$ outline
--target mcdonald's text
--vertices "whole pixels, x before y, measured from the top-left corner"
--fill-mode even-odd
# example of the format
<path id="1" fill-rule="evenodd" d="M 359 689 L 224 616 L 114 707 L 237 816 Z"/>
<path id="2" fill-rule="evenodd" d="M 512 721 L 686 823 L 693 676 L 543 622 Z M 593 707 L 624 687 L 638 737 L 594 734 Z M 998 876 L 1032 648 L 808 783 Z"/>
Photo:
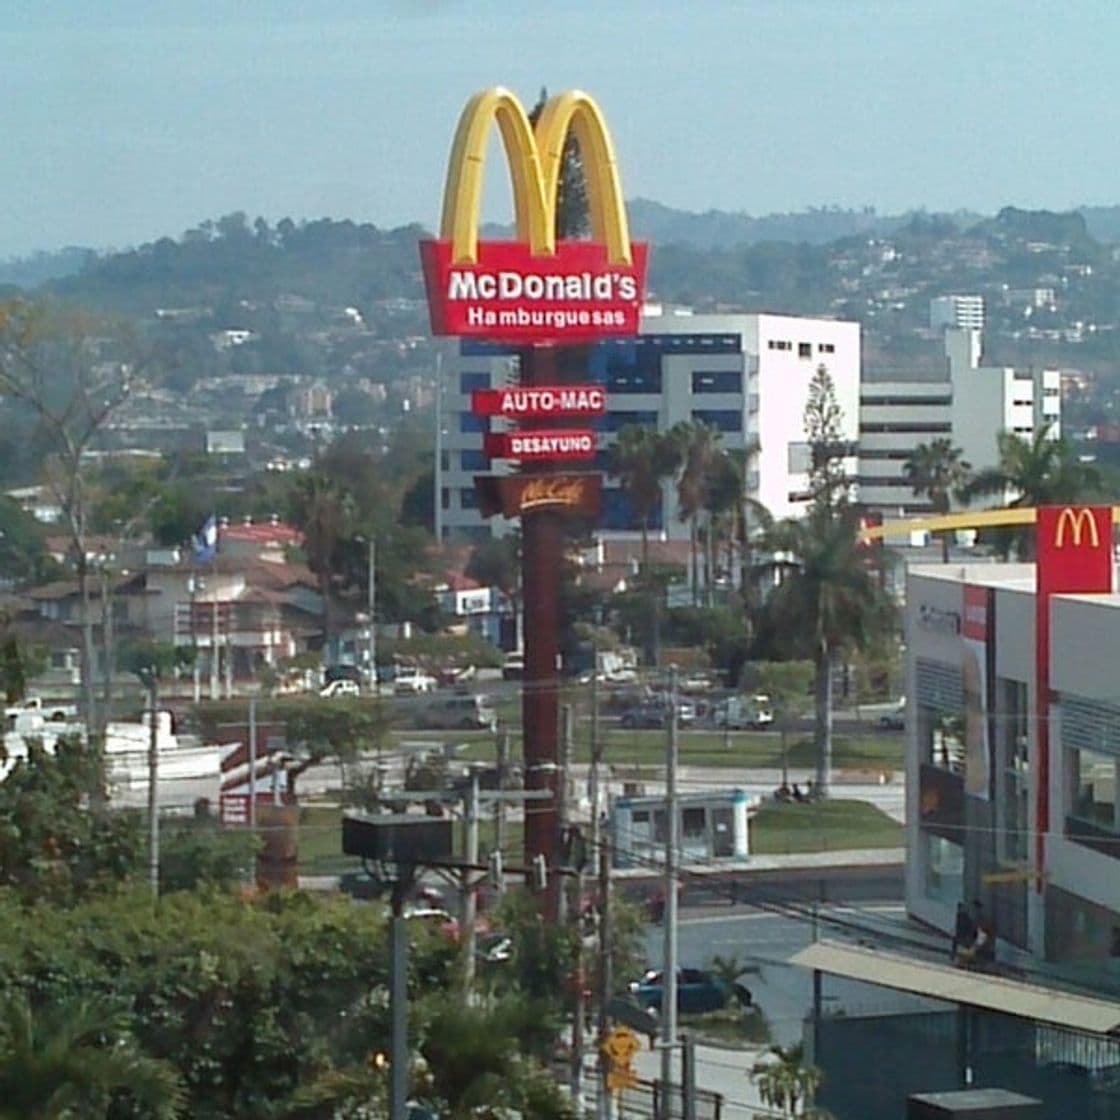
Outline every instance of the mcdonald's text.
<path id="1" fill-rule="evenodd" d="M 484 453 L 491 458 L 515 459 L 523 461 L 592 459 L 596 452 L 596 437 L 593 431 L 581 429 L 564 429 L 506 433 L 489 433 L 484 436 Z"/>
<path id="2" fill-rule="evenodd" d="M 605 245 L 582 241 L 560 241 L 551 255 L 535 257 L 526 243 L 505 241 L 479 241 L 476 261 L 455 261 L 451 240 L 431 240 L 420 243 L 433 334 L 484 338 L 510 342 L 587 342 L 606 337 L 638 334 L 644 288 L 648 245 L 633 243 L 631 264 L 610 263 Z"/>
<path id="3" fill-rule="evenodd" d="M 471 410 L 475 415 L 494 416 L 523 419 L 565 415 L 570 416 L 600 416 L 606 411 L 606 395 L 601 385 L 578 386 L 547 386 L 473 391 L 471 401 Z"/>

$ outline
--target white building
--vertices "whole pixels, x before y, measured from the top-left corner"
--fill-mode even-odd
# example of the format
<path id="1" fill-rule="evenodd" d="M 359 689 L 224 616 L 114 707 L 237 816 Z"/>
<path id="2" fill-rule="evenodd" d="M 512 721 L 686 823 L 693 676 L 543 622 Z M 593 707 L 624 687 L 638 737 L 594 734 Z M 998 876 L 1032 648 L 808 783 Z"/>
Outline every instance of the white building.
<path id="1" fill-rule="evenodd" d="M 592 348 L 586 381 L 606 385 L 607 414 L 593 423 L 598 433 L 598 454 L 594 463 L 572 463 L 573 469 L 602 469 L 617 432 L 628 424 L 642 424 L 665 432 L 681 421 L 699 420 L 718 429 L 726 450 L 748 450 L 748 491 L 777 517 L 797 515 L 807 499 L 809 453 L 804 431 L 804 413 L 810 381 L 820 365 L 829 370 L 843 415 L 842 438 L 855 446 L 858 431 L 861 343 L 858 323 L 765 314 L 697 315 L 647 308 L 638 338 L 603 341 Z M 473 475 L 510 470 L 513 464 L 488 462 L 482 452 L 484 420 L 470 414 L 470 392 L 516 384 L 517 359 L 510 349 L 464 341 L 451 349 L 442 396 L 441 445 L 436 478 L 437 519 L 441 536 L 481 536 L 509 531 L 513 524 L 496 517 L 488 524 L 478 514 Z M 616 481 L 606 477 L 600 528 L 605 533 L 629 533 L 641 529 Z M 688 539 L 688 525 L 679 518 L 674 487 L 665 485 L 663 505 L 650 529 L 665 539 Z M 854 478 L 857 464 L 854 454 L 846 466 Z M 500 430 L 504 422 L 494 420 L 492 430 Z"/>
<path id="2" fill-rule="evenodd" d="M 981 332 L 970 330 L 946 330 L 944 337 L 946 368 L 943 377 L 914 379 L 901 372 L 864 377 L 860 401 L 860 495 L 863 502 L 891 519 L 929 511 L 928 500 L 916 498 L 905 475 L 905 465 L 917 446 L 944 438 L 962 450 L 964 459 L 976 472 L 998 464 L 997 433 L 1010 432 L 1030 440 L 1044 426 L 1055 439 L 1060 433 L 1061 401 L 1059 369 L 1019 370 L 982 364 Z"/>
<path id="3" fill-rule="evenodd" d="M 1036 613 L 1034 564 L 923 565 L 910 569 L 907 587 L 908 712 L 906 904 L 911 916 L 950 933 L 957 901 L 981 900 L 1005 949 L 1013 946 L 1072 970 L 1083 966 L 1097 977 L 1103 967 L 1120 979 L 1120 701 L 1115 668 L 1120 661 L 1120 594 L 1056 594 L 1050 602 L 1049 681 L 1052 699 L 1046 765 L 1042 762 L 1036 701 Z M 1048 825 L 1039 837 L 1040 774 L 1045 770 Z M 980 632 L 975 629 L 977 601 L 985 604 Z M 1044 871 L 1040 880 L 1033 874 L 1040 849 Z"/>
<path id="4" fill-rule="evenodd" d="M 930 302 L 930 327 L 936 330 L 940 328 L 982 330 L 985 324 L 985 310 L 983 297 L 979 295 L 966 295 L 952 294 L 934 298 Z"/>

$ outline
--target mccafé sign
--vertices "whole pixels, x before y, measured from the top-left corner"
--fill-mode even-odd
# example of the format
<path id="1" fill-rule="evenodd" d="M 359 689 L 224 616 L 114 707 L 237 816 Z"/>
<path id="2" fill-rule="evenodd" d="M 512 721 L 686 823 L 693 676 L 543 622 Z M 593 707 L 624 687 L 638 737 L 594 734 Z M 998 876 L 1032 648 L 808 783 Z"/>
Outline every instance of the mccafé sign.
<path id="1" fill-rule="evenodd" d="M 560 94 L 547 101 L 534 128 L 517 97 L 504 88 L 493 88 L 474 95 L 462 112 L 450 155 L 439 238 L 420 243 L 433 334 L 478 337 L 514 343 L 572 343 L 637 334 L 645 280 L 648 245 L 631 242 L 617 167 L 605 121 L 593 99 L 578 90 Z M 478 231 L 486 150 L 492 123 L 498 123 L 512 181 L 517 239 L 512 241 L 479 240 Z M 555 239 L 557 197 L 565 144 L 571 134 L 579 144 L 586 180 L 592 230 L 591 241 Z"/>
<path id="2" fill-rule="evenodd" d="M 593 518 L 598 515 L 601 491 L 601 477 L 596 474 L 572 475 L 533 475 L 475 476 L 475 485 L 482 516 L 489 517 L 499 514 L 509 518 L 546 511 L 553 511 L 575 516 Z"/>
<path id="3" fill-rule="evenodd" d="M 483 416 L 498 416 L 513 419 L 530 419 L 554 416 L 599 416 L 606 412 L 606 393 L 600 385 L 582 385 L 578 386 L 545 386 L 529 388 L 514 388 L 472 391 L 471 410 L 473 414 Z"/>

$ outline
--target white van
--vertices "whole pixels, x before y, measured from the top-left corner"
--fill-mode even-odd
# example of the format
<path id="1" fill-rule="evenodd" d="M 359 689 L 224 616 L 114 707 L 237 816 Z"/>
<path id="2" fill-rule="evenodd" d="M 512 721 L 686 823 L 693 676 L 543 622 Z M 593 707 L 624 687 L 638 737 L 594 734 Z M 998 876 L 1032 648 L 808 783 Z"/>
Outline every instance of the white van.
<path id="1" fill-rule="evenodd" d="M 476 694 L 456 694 L 430 699 L 416 712 L 415 719 L 418 727 L 432 729 L 497 730 L 497 715 L 487 696 Z"/>

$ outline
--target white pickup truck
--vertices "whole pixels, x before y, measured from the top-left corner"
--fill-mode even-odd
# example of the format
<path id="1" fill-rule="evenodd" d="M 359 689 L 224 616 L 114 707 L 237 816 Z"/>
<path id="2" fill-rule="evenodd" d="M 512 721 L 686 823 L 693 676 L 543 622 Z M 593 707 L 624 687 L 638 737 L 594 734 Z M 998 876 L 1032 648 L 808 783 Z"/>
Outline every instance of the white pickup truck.
<path id="1" fill-rule="evenodd" d="M 5 707 L 6 722 L 11 725 L 22 716 L 33 714 L 40 716 L 43 720 L 54 722 L 67 722 L 77 719 L 77 709 L 75 705 L 61 703 L 49 702 L 38 696 L 32 696 Z"/>

